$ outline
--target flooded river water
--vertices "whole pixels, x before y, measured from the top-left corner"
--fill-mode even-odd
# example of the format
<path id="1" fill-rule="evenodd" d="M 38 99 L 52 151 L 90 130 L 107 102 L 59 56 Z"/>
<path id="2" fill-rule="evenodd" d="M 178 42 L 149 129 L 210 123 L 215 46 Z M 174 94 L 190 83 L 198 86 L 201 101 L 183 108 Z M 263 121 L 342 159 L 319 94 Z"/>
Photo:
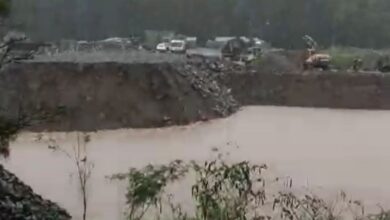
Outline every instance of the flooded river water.
<path id="1" fill-rule="evenodd" d="M 150 163 L 164 163 L 174 159 L 191 160 L 204 160 L 212 157 L 211 149 L 217 147 L 226 152 L 230 152 L 230 157 L 236 160 L 247 160 L 269 164 L 272 170 L 283 175 L 290 175 L 294 180 L 294 184 L 299 186 L 318 187 L 331 190 L 344 189 L 356 198 L 372 204 L 381 202 L 386 208 L 390 203 L 390 111 L 337 110 L 277 107 L 247 107 L 229 118 L 189 126 L 160 129 L 103 131 L 91 134 L 91 141 L 88 145 L 88 160 L 94 163 L 89 194 L 89 219 L 100 220 L 122 219 L 123 215 L 125 184 L 107 180 L 106 175 L 127 171 L 129 167 L 140 167 Z M 47 148 L 47 141 L 36 141 L 37 134 L 23 133 L 12 145 L 11 157 L 2 163 L 40 194 L 62 205 L 78 220 L 82 207 L 80 203 L 74 164 L 62 154 L 53 152 Z M 71 150 L 76 141 L 74 133 L 51 133 L 43 135 L 43 140 L 54 138 L 63 149 Z"/>

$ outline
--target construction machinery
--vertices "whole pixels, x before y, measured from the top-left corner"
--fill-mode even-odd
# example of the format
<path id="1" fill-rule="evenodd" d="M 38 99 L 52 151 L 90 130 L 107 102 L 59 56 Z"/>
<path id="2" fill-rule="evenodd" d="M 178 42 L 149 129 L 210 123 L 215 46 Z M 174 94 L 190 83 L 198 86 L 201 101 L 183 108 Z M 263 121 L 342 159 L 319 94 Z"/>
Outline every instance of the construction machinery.
<path id="1" fill-rule="evenodd" d="M 329 69 L 330 65 L 331 57 L 329 54 L 322 53 L 318 53 L 317 50 L 318 45 L 316 41 L 311 37 L 307 35 L 305 35 L 302 39 L 305 41 L 306 45 L 306 51 L 305 58 L 303 62 L 303 68 L 306 70 L 310 69 L 319 68 L 323 70 L 325 70 Z"/>
<path id="2" fill-rule="evenodd" d="M 222 57 L 228 59 L 237 61 L 240 60 L 240 56 L 246 51 L 247 47 L 247 46 L 244 40 L 239 37 L 232 38 L 226 37 L 227 38 L 221 37 L 221 39 L 217 39 L 216 41 L 218 42 L 222 42 L 222 47 L 221 49 Z"/>
<path id="3" fill-rule="evenodd" d="M 390 57 L 387 55 L 382 55 L 378 60 L 376 66 L 377 70 L 384 73 L 386 72 L 390 72 Z"/>
<path id="4" fill-rule="evenodd" d="M 0 64 L 2 65 L 7 63 L 16 62 L 23 60 L 32 59 L 34 55 L 34 51 L 20 49 L 24 47 L 23 46 L 22 44 L 27 40 L 27 38 L 24 33 L 14 32 L 8 32 L 3 38 L 3 39 L 0 43 Z"/>

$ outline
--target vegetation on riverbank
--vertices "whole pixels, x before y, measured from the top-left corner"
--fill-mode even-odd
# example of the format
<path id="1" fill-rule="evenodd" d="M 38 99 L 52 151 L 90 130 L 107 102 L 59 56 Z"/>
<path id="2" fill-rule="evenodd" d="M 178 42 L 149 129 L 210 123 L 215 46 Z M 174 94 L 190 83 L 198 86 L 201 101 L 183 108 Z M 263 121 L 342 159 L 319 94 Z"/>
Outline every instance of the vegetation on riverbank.
<path id="1" fill-rule="evenodd" d="M 348 197 L 346 193 L 340 192 L 336 198 L 330 202 L 325 199 L 310 192 L 299 193 L 294 190 L 293 183 L 290 178 L 281 178 L 269 179 L 266 174 L 267 166 L 263 164 L 258 165 L 245 161 L 236 163 L 228 162 L 219 154 L 217 159 L 202 163 L 193 161 L 187 164 L 182 161 L 174 161 L 168 164 L 159 166 L 149 165 L 140 169 L 132 168 L 129 173 L 112 175 L 111 179 L 127 180 L 128 184 L 126 197 L 127 207 L 126 217 L 130 220 L 155 219 L 190 220 L 263 220 L 277 219 L 298 220 L 325 220 L 348 219 L 365 220 L 363 219 L 390 220 L 390 214 L 384 211 L 377 215 L 370 215 L 365 212 L 365 208 L 362 202 Z M 192 178 L 195 177 L 188 189 L 191 193 L 192 205 L 189 209 L 182 204 L 175 202 L 175 195 L 169 192 L 169 187 L 188 177 Z"/>

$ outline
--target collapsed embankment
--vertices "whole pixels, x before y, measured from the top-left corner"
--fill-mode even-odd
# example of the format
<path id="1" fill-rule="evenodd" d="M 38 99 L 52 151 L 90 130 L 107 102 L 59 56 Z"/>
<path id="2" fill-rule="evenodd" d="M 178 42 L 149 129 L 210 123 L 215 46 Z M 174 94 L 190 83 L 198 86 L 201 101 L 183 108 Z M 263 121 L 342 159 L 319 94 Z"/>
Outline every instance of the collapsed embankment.
<path id="1" fill-rule="evenodd" d="M 75 130 L 88 131 L 128 127 L 137 128 L 146 128 L 188 124 L 196 121 L 228 116 L 236 111 L 240 105 L 273 105 L 338 108 L 383 109 L 390 109 L 390 76 L 377 73 L 349 73 L 321 72 L 276 74 L 251 71 L 244 73 L 238 73 L 228 67 L 221 67 L 206 65 L 202 63 L 187 64 L 183 63 L 88 63 L 80 64 L 68 62 L 29 62 L 9 66 L 0 73 L 0 114 L 16 117 L 20 112 L 30 115 L 38 115 L 43 112 L 62 112 L 49 121 L 33 125 L 30 129 L 37 131 L 50 130 L 64 131 Z"/>
<path id="2" fill-rule="evenodd" d="M 152 64 L 108 63 L 87 63 L 83 64 L 59 62 L 33 62 L 13 65 L 5 69 L 0 75 L 0 102 L 2 109 L 2 114 L 7 114 L 15 117 L 20 109 L 27 115 L 37 115 L 41 113 L 61 111 L 61 113 L 51 120 L 32 126 L 31 129 L 36 131 L 47 130 L 75 130 L 90 131 L 102 129 L 111 129 L 127 127 L 139 128 L 160 127 L 170 125 L 182 125 L 197 121 L 227 116 L 237 110 L 238 106 L 226 88 L 219 86 L 206 70 L 199 70 L 185 64 L 178 64 L 156 63 Z"/>
<path id="3" fill-rule="evenodd" d="M 274 105 L 291 106 L 314 107 L 340 108 L 357 109 L 390 109 L 390 75 L 379 73 L 357 73 L 335 72 L 319 72 L 293 73 L 280 74 L 268 73 L 227 74 L 223 81 L 228 87 L 232 88 L 232 95 L 243 105 Z"/>

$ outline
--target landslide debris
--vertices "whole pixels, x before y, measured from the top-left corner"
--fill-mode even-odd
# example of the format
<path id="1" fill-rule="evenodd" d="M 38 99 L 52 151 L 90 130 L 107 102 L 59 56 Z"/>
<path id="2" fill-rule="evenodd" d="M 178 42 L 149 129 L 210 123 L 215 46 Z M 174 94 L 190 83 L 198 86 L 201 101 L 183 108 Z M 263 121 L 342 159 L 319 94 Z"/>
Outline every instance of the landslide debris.
<path id="1" fill-rule="evenodd" d="M 193 63 L 188 63 L 185 65 L 179 67 L 178 73 L 185 77 L 191 84 L 193 88 L 199 92 L 204 99 L 212 99 L 215 103 L 213 107 L 213 110 L 218 113 L 221 117 L 225 117 L 237 111 L 239 107 L 239 104 L 236 100 L 231 93 L 231 89 L 220 83 L 217 79 L 219 77 L 223 74 L 218 67 L 219 63 L 214 63 L 210 65 L 206 63 L 198 63 L 197 65 Z M 210 67 L 215 67 L 214 69 Z"/>

